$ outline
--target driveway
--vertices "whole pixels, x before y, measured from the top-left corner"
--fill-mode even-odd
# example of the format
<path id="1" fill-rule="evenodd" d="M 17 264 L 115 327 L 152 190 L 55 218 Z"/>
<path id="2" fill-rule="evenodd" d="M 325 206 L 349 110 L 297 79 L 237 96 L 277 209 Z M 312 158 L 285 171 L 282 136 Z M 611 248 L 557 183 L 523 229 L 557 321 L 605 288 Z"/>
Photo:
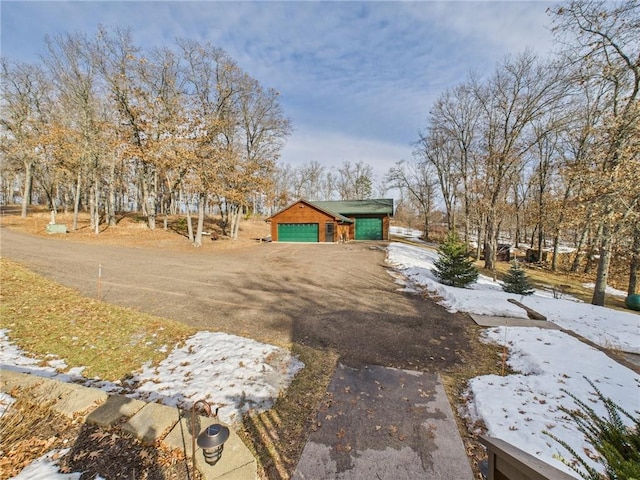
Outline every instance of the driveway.
<path id="1" fill-rule="evenodd" d="M 470 322 L 466 316 L 449 313 L 429 299 L 401 291 L 385 262 L 385 244 L 377 242 L 354 242 L 346 244 L 289 244 L 267 243 L 216 252 L 180 252 L 169 250 L 121 247 L 73 242 L 54 237 L 38 237 L 0 228 L 1 256 L 20 262 L 36 272 L 79 291 L 84 295 L 179 321 L 203 330 L 222 331 L 284 346 L 294 342 L 339 352 L 341 363 L 349 366 L 376 365 L 427 371 L 444 371 L 461 361 L 460 352 L 468 348 L 465 331 Z"/>

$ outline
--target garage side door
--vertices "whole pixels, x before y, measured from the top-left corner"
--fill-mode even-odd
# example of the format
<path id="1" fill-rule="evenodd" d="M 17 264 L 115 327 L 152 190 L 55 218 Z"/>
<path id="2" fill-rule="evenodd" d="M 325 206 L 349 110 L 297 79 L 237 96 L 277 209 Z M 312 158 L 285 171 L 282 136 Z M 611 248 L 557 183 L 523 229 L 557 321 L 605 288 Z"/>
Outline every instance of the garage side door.
<path id="1" fill-rule="evenodd" d="M 355 240 L 382 240 L 382 218 L 356 218 L 355 223 Z"/>
<path id="2" fill-rule="evenodd" d="M 317 223 L 282 223 L 278 225 L 278 241 L 287 242 L 319 242 L 319 229 Z"/>

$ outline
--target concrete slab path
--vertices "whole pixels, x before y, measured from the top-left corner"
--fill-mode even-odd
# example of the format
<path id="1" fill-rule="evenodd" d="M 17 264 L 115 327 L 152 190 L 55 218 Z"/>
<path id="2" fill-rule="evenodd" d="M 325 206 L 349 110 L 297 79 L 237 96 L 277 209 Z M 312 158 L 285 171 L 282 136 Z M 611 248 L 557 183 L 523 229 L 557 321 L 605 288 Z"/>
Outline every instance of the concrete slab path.
<path id="1" fill-rule="evenodd" d="M 148 445 L 158 441 L 168 448 L 181 450 L 191 456 L 192 430 L 200 432 L 213 422 L 211 418 L 197 416 L 198 426 L 194 429 L 190 426 L 190 415 L 175 408 L 116 395 L 109 395 L 101 390 L 14 371 L 10 368 L 0 368 L 0 391 L 8 393 L 16 388 L 29 389 L 30 394 L 41 403 L 50 403 L 53 410 L 70 418 L 81 418 L 89 424 L 93 424 L 105 428 L 121 428 Z M 197 466 L 204 480 L 246 480 L 257 479 L 257 461 L 232 428 L 228 441 L 225 443 L 223 456 L 218 463 L 213 466 L 206 464 L 201 448 L 197 448 L 196 454 Z"/>
<path id="2" fill-rule="evenodd" d="M 316 429 L 311 435 L 292 478 L 296 480 L 339 479 L 390 480 L 426 478 L 433 480 L 472 480 L 472 471 L 449 402 L 438 375 L 434 374 L 375 366 L 366 366 L 356 370 L 339 364 L 318 414 Z"/>
<path id="3" fill-rule="evenodd" d="M 485 327 L 497 327 L 504 326 L 511 327 L 515 326 L 520 327 L 535 327 L 561 330 L 561 327 L 549 321 L 541 320 L 536 320 L 512 317 L 502 317 L 485 315 L 469 314 L 469 315 L 477 325 Z"/>

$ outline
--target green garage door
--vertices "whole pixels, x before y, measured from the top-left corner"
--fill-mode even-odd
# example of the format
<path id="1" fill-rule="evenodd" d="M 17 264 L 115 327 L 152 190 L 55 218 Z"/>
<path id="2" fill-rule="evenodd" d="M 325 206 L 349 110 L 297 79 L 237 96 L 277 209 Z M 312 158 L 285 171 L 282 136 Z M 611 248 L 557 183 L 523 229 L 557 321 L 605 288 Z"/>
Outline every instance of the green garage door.
<path id="1" fill-rule="evenodd" d="M 382 240 L 382 218 L 356 218 L 355 223 L 355 240 Z"/>
<path id="2" fill-rule="evenodd" d="M 282 223 L 278 225 L 278 241 L 287 242 L 319 242 L 318 227 L 318 223 Z"/>

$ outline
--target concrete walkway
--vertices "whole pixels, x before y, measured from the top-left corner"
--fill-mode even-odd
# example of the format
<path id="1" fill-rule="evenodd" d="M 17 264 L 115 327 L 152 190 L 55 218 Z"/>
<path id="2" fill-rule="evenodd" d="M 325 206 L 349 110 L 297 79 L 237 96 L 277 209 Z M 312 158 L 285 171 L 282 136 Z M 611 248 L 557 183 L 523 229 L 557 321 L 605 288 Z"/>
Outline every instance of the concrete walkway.
<path id="1" fill-rule="evenodd" d="M 503 317 L 483 315 L 473 314 L 469 314 L 469 315 L 477 325 L 485 327 L 499 327 L 503 326 L 512 327 L 516 326 L 519 327 L 537 327 L 541 328 L 561 330 L 561 327 L 549 321 L 541 320 L 536 320 L 512 317 Z"/>
<path id="2" fill-rule="evenodd" d="M 311 434 L 293 476 L 294 480 L 326 479 L 399 480 L 403 479 L 460 480 L 472 480 L 472 471 L 449 402 L 438 375 L 426 373 L 373 366 L 354 369 L 339 365 L 318 414 L 315 431 Z"/>
<path id="3" fill-rule="evenodd" d="M 191 423 L 190 411 L 185 416 L 177 409 L 154 403 L 149 403 L 117 395 L 110 395 L 99 389 L 86 387 L 0 368 L 0 391 L 8 393 L 15 388 L 28 389 L 30 394 L 41 403 L 52 403 L 52 410 L 69 418 L 84 418 L 86 423 L 106 428 L 118 426 L 148 445 L 161 441 L 167 448 L 181 450 L 191 457 L 192 448 Z M 257 461 L 231 428 L 229 440 L 224 444 L 223 456 L 215 466 L 206 465 L 201 449 L 197 448 L 196 455 L 196 465 L 205 480 L 244 480 L 257 478 Z M 200 416 L 197 420 L 200 433 L 213 422 L 212 418 Z"/>

